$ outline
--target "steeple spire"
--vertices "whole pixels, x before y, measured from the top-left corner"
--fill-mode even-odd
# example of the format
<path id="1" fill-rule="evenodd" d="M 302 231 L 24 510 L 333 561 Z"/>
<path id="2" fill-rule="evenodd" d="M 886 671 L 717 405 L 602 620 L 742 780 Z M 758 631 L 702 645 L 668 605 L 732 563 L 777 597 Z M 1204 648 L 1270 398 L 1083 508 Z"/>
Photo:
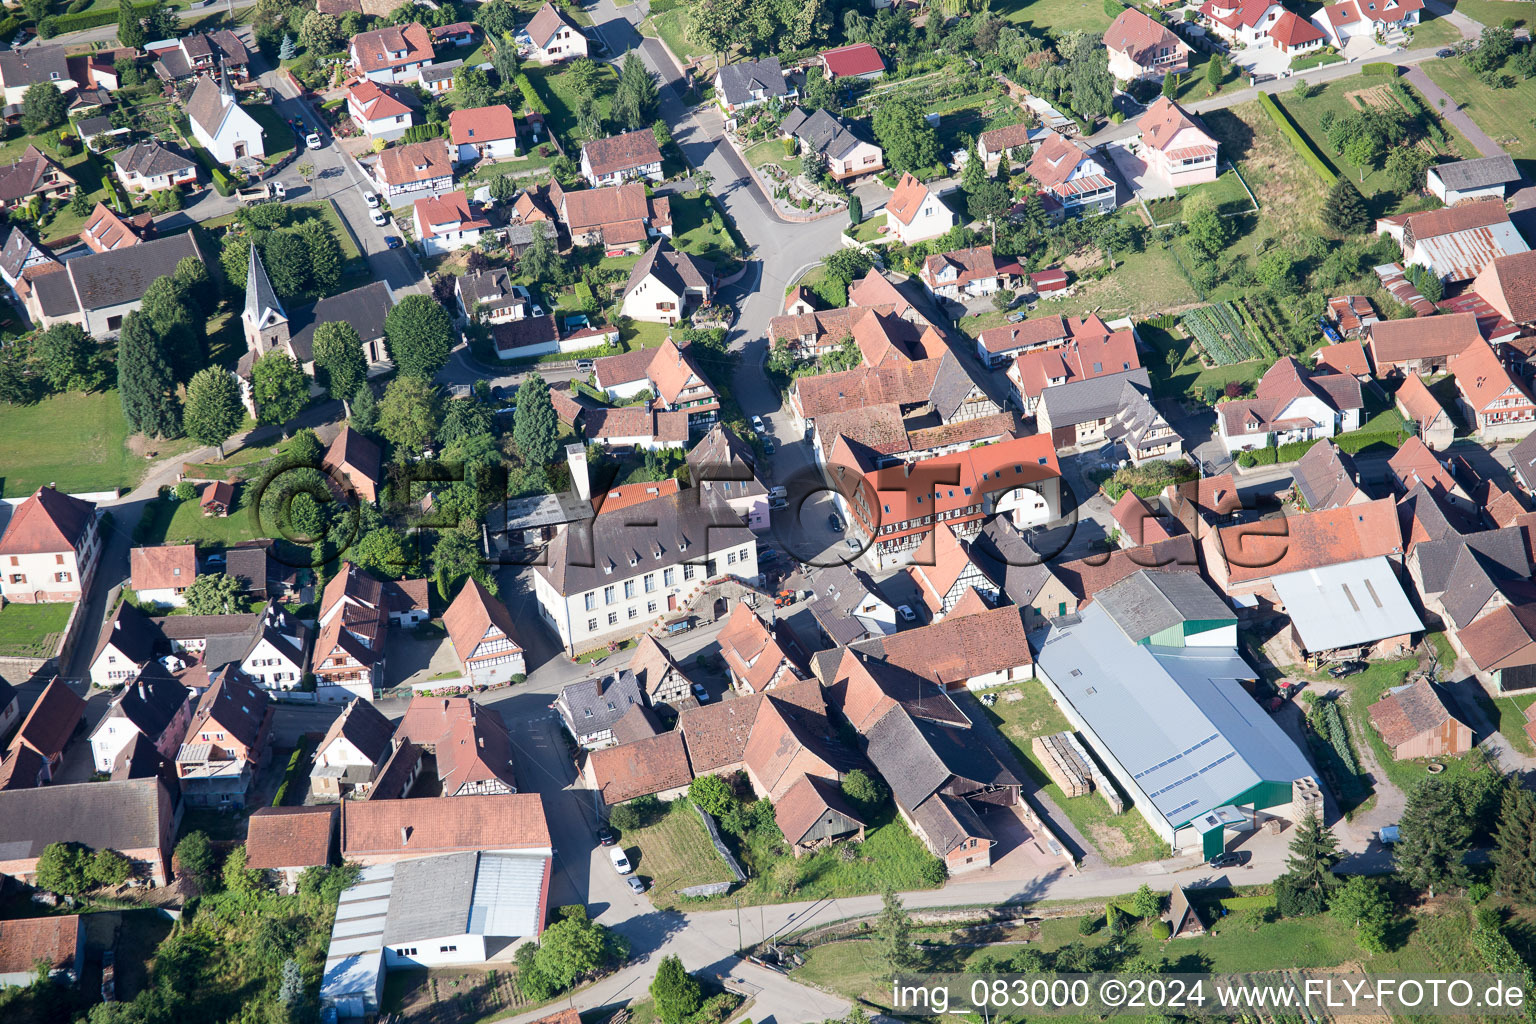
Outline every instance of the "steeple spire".
<path id="1" fill-rule="evenodd" d="M 259 249 L 252 243 L 248 264 L 248 273 L 245 294 L 245 305 L 242 317 L 253 329 L 260 330 L 270 326 L 274 321 L 287 319 L 286 314 L 270 282 L 261 260 Z"/>

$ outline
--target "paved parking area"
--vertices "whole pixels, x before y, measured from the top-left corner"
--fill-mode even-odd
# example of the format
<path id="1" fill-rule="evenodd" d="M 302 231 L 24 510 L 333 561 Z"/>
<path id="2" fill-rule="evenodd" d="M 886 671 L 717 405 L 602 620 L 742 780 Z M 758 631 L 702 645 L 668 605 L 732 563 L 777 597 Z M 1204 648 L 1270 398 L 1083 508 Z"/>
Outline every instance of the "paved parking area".
<path id="1" fill-rule="evenodd" d="M 1145 200 L 1151 200 L 1173 196 L 1176 190 L 1150 173 L 1146 162 L 1133 151 L 1129 140 L 1117 140 L 1106 145 L 1104 149 L 1123 178 L 1137 196 Z"/>
<path id="2" fill-rule="evenodd" d="M 461 668 L 453 649 L 445 635 L 420 636 L 407 630 L 397 630 L 391 633 L 385 670 L 386 686 L 390 688 L 422 682 L 435 678 L 461 678 Z"/>

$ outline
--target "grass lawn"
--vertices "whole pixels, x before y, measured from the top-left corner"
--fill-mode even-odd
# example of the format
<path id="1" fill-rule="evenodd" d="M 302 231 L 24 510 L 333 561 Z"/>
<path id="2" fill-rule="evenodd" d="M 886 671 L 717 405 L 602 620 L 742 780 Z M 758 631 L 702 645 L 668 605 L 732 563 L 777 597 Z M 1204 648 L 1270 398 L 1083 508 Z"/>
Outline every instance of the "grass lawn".
<path id="1" fill-rule="evenodd" d="M 792 164 L 798 165 L 798 157 L 785 157 L 783 141 L 776 138 L 770 138 L 757 143 L 745 150 L 745 155 L 750 165 L 756 168 L 772 163 L 778 164 L 789 169 L 787 165 Z"/>
<path id="2" fill-rule="evenodd" d="M 1514 18 L 1518 26 L 1530 26 L 1529 10 L 1519 3 L 1508 0 L 1447 0 L 1447 5 L 1457 12 L 1486 26 L 1498 26 L 1507 18 Z M 1418 43 L 1417 30 L 1414 43 Z"/>
<path id="3" fill-rule="evenodd" d="M 1032 751 L 1030 741 L 1034 737 L 1072 730 L 1070 724 L 1039 681 L 1028 681 L 1015 688 L 996 690 L 999 698 L 995 705 L 987 709 L 989 715 L 1014 748 L 1022 765 L 1029 775 L 1066 814 L 1081 833 L 1094 844 L 1109 864 L 1122 865 L 1163 858 L 1169 855 L 1168 847 L 1152 831 L 1138 812 L 1130 810 L 1116 816 L 1098 794 L 1070 798 L 1052 782 Z M 1022 700 L 1009 700 L 1012 692 L 1022 694 Z"/>
<path id="4" fill-rule="evenodd" d="M 47 657 L 53 653 L 74 606 L 73 601 L 37 604 L 7 603 L 0 611 L 0 656 L 15 657 Z"/>
<path id="5" fill-rule="evenodd" d="M 629 851 L 636 870 L 652 881 L 652 902 L 660 909 L 666 909 L 676 902 L 676 890 L 691 886 L 732 880 L 731 873 L 713 846 L 696 812 L 682 801 L 674 801 L 667 812 L 654 823 L 644 828 L 624 833 L 620 844 Z"/>
<path id="6" fill-rule="evenodd" d="M 1461 39 L 1460 31 L 1446 19 L 1433 16 L 1427 8 L 1420 11 L 1421 22 L 1412 30 L 1410 46 L 1414 48 L 1436 47 L 1453 45 Z M 1501 6 L 1510 6 L 1502 3 Z"/>
<path id="7" fill-rule="evenodd" d="M 658 347 L 670 335 L 671 329 L 667 325 L 645 321 L 627 320 L 620 326 L 620 339 L 628 350 Z"/>
<path id="8" fill-rule="evenodd" d="M 129 431 L 116 390 L 85 395 L 74 393 L 57 395 L 30 406 L 0 405 L 0 437 L 5 439 L 5 456 L 0 483 L 6 496 L 23 496 L 50 482 L 65 491 L 90 491 L 135 486 L 146 468 L 147 460 L 128 451 Z M 153 448 L 164 456 L 188 443 L 184 441 L 157 442 Z"/>
<path id="9" fill-rule="evenodd" d="M 689 38 L 686 21 L 687 17 L 686 9 L 680 7 L 653 15 L 647 20 L 652 30 L 649 34 L 659 37 L 676 58 L 686 63 L 689 57 L 692 45 Z"/>
<path id="10" fill-rule="evenodd" d="M 552 129 L 558 133 L 568 149 L 574 153 L 580 146 L 571 144 L 587 138 L 578 130 L 577 112 L 578 96 L 573 78 L 559 65 L 541 67 L 529 65 L 525 70 L 551 112 L 548 118 Z M 611 64 L 598 63 L 596 98 L 598 115 L 602 118 L 607 118 L 619 76 Z"/>
<path id="11" fill-rule="evenodd" d="M 204 516 L 197 500 L 180 501 L 171 500 L 152 503 L 146 511 L 136 541 L 145 545 L 195 543 L 204 548 L 221 548 L 256 537 L 249 513 L 242 509 L 226 517 Z M 246 484 L 237 486 L 237 501 Z"/>
<path id="12" fill-rule="evenodd" d="M 1154 200 L 1147 203 L 1148 209 L 1160 225 L 1182 221 L 1184 204 L 1195 195 L 1204 195 L 1210 197 L 1220 211 L 1227 214 L 1255 211 L 1254 203 L 1235 170 L 1229 167 L 1212 182 L 1180 189 L 1175 197 Z"/>
<path id="13" fill-rule="evenodd" d="M 68 151 L 59 146 L 57 129 L 34 136 L 19 135 L 0 144 L 0 165 L 10 165 L 18 160 L 29 145 L 34 145 L 73 178 L 88 201 L 85 213 L 77 215 L 70 211 L 68 202 L 52 203 L 49 211 L 44 214 L 38 233 L 46 240 L 75 235 L 83 228 L 85 217 L 98 200 L 110 201 L 110 196 L 104 176 L 107 172 L 106 158 L 89 153 L 82 145 Z"/>
<path id="14" fill-rule="evenodd" d="M 1536 108 L 1536 79 L 1517 80 L 1512 89 L 1492 89 L 1482 83 L 1459 58 L 1426 61 L 1421 66 L 1431 79 L 1461 104 L 1461 109 L 1499 145 L 1517 159 L 1536 160 L 1536 131 L 1532 131 L 1531 114 Z M 1512 10 L 1524 5 L 1510 3 Z"/>
<path id="15" fill-rule="evenodd" d="M 719 228 L 715 226 L 711 215 L 719 212 L 709 198 L 697 191 L 671 196 L 671 213 L 673 221 L 673 243 L 678 249 L 707 260 L 729 273 L 729 266 L 735 262 L 734 246 L 722 214 Z"/>
<path id="16" fill-rule="evenodd" d="M 266 163 L 273 164 L 287 157 L 296 147 L 297 139 L 293 130 L 279 113 L 269 104 L 251 104 L 244 107 L 262 128 Z"/>
<path id="17" fill-rule="evenodd" d="M 361 257 L 361 253 L 343 224 L 332 203 L 328 201 L 284 202 L 283 208 L 289 216 L 288 225 L 298 224 L 313 219 L 318 219 L 326 223 L 332 230 L 338 241 L 345 261 L 352 261 Z M 201 222 L 200 226 L 210 231 L 221 229 L 234 223 L 237 215 L 232 213 L 227 215 Z"/>
<path id="18" fill-rule="evenodd" d="M 1397 761 L 1370 722 L 1369 708 L 1392 687 L 1402 684 L 1408 674 L 1416 668 L 1417 662 L 1414 657 L 1390 662 L 1373 662 L 1365 672 L 1336 683 L 1345 691 L 1346 699 L 1344 708 L 1352 739 L 1357 749 L 1368 742 L 1387 778 L 1393 785 L 1407 793 L 1428 776 L 1425 766 L 1427 759 Z M 1440 778 L 1447 779 L 1463 771 L 1461 759 L 1441 757 L 1435 760 L 1447 766 Z"/>
<path id="19" fill-rule="evenodd" d="M 993 13 L 1011 23 L 1029 28 L 1035 32 L 1061 37 L 1073 31 L 1081 30 L 1100 37 L 1114 19 L 1106 11 L 1103 3 L 1092 0 L 1000 0 L 993 8 Z"/>

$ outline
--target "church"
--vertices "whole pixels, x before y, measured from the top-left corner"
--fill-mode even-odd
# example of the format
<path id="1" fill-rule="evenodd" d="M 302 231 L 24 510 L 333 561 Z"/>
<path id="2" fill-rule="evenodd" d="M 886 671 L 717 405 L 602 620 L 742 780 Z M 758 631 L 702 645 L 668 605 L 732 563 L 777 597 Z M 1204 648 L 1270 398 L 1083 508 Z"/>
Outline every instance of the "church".
<path id="1" fill-rule="evenodd" d="M 288 314 L 271 284 L 256 246 L 251 246 L 245 297 L 241 318 L 247 350 L 240 360 L 236 372 L 246 409 L 256 415 L 250 372 L 255 361 L 275 349 L 285 351 L 313 381 L 315 371 L 313 341 L 315 328 L 327 322 L 348 322 L 358 333 L 371 378 L 391 369 L 384 338 L 384 317 L 395 302 L 387 283 L 378 281 L 320 300 Z"/>

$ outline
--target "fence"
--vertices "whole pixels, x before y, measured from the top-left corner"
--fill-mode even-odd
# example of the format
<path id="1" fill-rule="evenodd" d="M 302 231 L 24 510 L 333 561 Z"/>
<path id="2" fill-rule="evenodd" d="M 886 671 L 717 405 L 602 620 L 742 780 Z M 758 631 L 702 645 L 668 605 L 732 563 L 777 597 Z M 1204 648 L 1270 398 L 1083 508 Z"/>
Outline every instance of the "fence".
<path id="1" fill-rule="evenodd" d="M 735 858 L 723 842 L 713 817 L 696 804 L 691 805 L 699 816 L 706 829 L 712 844 L 723 859 L 738 883 L 746 881 L 747 876 Z"/>

